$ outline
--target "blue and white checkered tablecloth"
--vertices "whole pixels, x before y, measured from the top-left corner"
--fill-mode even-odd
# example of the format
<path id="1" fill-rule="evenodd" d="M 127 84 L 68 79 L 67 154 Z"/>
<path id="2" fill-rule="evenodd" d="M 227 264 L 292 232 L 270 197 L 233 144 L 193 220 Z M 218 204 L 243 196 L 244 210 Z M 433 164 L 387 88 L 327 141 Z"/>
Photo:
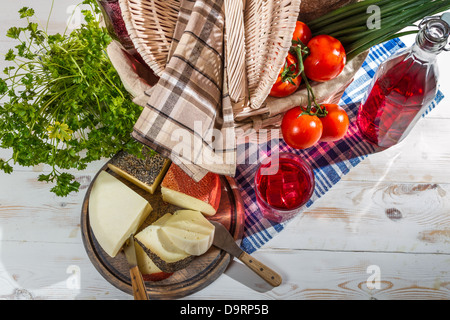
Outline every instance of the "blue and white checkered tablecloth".
<path id="1" fill-rule="evenodd" d="M 316 183 L 314 195 L 306 205 L 307 209 L 318 199 L 323 196 L 346 174 L 368 156 L 376 151 L 371 144 L 363 140 L 358 131 L 355 121 L 360 102 L 364 97 L 379 65 L 391 55 L 406 46 L 400 39 L 395 39 L 373 47 L 362 67 L 357 73 L 354 80 L 344 93 L 339 104 L 346 109 L 350 120 L 350 126 L 346 137 L 334 143 L 322 143 L 305 150 L 296 150 L 289 147 L 282 141 L 269 141 L 267 145 L 244 145 L 245 154 L 251 157 L 251 152 L 265 153 L 267 155 L 278 152 L 290 152 L 301 155 L 313 167 Z M 245 219 L 244 234 L 241 244 L 242 249 L 249 253 L 255 251 L 283 230 L 288 221 L 276 223 L 263 218 L 256 202 L 254 179 L 257 164 L 247 164 L 253 162 L 244 160 L 237 163 L 247 163 L 238 166 L 236 180 L 240 188 L 245 208 Z M 425 116 L 444 98 L 440 90 L 434 100 L 427 109 L 424 115 Z"/>

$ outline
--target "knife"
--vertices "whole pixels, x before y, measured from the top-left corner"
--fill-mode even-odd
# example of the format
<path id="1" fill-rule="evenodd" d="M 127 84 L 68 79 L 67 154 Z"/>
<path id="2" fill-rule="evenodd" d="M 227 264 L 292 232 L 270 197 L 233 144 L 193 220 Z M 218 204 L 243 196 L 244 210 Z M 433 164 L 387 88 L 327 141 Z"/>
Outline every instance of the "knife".
<path id="1" fill-rule="evenodd" d="M 280 275 L 253 257 L 241 249 L 236 243 L 233 237 L 225 227 L 221 223 L 214 221 L 210 221 L 215 227 L 215 232 L 213 241 L 213 245 L 227 252 L 238 259 L 256 273 L 269 284 L 275 287 L 279 286 L 282 283 L 282 279 Z"/>
<path id="2" fill-rule="evenodd" d="M 138 267 L 136 254 L 134 237 L 133 233 L 124 245 L 124 252 L 129 265 L 130 270 L 131 282 L 133 291 L 133 295 L 135 300 L 149 300 L 149 298 L 145 286 L 142 275 Z"/>

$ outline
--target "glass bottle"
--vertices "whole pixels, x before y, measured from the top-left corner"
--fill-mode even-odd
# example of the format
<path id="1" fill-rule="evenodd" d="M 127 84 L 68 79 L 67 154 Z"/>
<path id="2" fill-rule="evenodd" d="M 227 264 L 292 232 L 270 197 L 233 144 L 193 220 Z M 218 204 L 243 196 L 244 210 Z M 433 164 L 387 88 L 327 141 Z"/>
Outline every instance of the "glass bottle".
<path id="1" fill-rule="evenodd" d="M 155 85 L 158 80 L 158 78 L 150 67 L 146 63 L 135 47 L 127 30 L 125 22 L 123 18 L 119 0 L 97 0 L 103 16 L 106 28 L 110 36 L 120 44 L 127 55 L 134 69 L 140 77 L 146 81 L 151 86 Z"/>
<path id="2" fill-rule="evenodd" d="M 123 47 L 127 50 L 134 50 L 134 46 L 127 31 L 125 23 L 122 17 L 122 14 L 119 2 L 118 0 L 97 0 L 103 15 L 106 27 L 109 33 L 114 39 L 119 41 Z"/>
<path id="3" fill-rule="evenodd" d="M 380 65 L 369 88 L 367 97 L 361 103 L 356 120 L 360 131 L 367 140 L 382 148 L 388 148 L 402 141 L 408 134 L 423 114 L 425 110 L 436 96 L 438 88 L 438 67 L 436 63 L 437 55 L 444 50 L 449 51 L 447 45 L 450 28 L 450 14 L 445 14 L 440 17 L 426 17 L 419 26 L 419 31 L 414 45 L 395 54 Z"/>

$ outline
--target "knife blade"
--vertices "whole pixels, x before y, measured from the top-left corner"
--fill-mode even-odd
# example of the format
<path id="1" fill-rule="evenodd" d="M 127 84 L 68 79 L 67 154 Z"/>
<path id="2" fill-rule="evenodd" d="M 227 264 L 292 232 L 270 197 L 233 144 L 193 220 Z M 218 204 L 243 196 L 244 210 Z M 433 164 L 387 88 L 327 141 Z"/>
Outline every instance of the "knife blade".
<path id="1" fill-rule="evenodd" d="M 238 259 L 242 262 L 263 279 L 268 283 L 274 287 L 279 286 L 282 282 L 282 278 L 279 274 L 256 259 L 241 249 L 236 243 L 233 237 L 230 233 L 221 223 L 214 221 L 210 221 L 215 227 L 215 232 L 213 241 L 213 245 L 227 252 Z"/>
<path id="2" fill-rule="evenodd" d="M 134 235 L 132 234 L 126 242 L 123 247 L 124 252 L 129 265 L 130 271 L 131 282 L 133 291 L 133 295 L 135 300 L 149 300 L 149 298 L 146 290 L 144 281 L 141 273 L 138 267 L 136 254 L 135 247 Z"/>

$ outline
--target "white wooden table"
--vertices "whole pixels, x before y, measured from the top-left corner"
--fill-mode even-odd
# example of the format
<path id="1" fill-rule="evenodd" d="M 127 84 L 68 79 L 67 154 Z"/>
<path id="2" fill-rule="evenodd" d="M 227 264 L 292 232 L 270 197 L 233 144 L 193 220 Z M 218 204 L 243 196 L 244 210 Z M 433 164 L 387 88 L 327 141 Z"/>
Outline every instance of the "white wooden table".
<path id="1" fill-rule="evenodd" d="M 447 96 L 434 111 L 419 123 L 403 143 L 384 152 L 373 155 L 355 168 L 309 210 L 289 223 L 286 229 L 253 255 L 280 272 L 284 279 L 282 286 L 272 289 L 238 262 L 234 261 L 222 276 L 211 285 L 184 299 L 249 299 L 253 300 L 276 299 L 450 299 L 450 291 L 450 53 L 443 53 L 439 58 L 441 73 L 441 89 Z M 85 171 L 74 173 L 82 185 L 81 191 L 66 198 L 58 198 L 50 192 L 51 186 L 37 181 L 38 174 L 47 169 L 43 166 L 32 168 L 15 167 L 15 171 L 11 176 L 0 172 L 0 299 L 133 299 L 129 295 L 118 290 L 102 277 L 91 263 L 82 244 L 80 228 L 80 215 L 84 194 L 93 176 L 107 160 L 89 165 Z M 17 0 L 3 1 L 0 16 L 0 53 L 5 53 L 12 44 L 5 36 L 6 30 L 18 23 L 17 10 L 23 6 L 32 6 L 44 24 L 49 11 L 51 0 Z M 51 32 L 63 30 L 75 0 L 57 0 L 49 27 Z M 10 158 L 10 150 L 0 150 L 0 158 Z M 412 38 L 403 38 L 407 44 L 412 44 Z"/>

